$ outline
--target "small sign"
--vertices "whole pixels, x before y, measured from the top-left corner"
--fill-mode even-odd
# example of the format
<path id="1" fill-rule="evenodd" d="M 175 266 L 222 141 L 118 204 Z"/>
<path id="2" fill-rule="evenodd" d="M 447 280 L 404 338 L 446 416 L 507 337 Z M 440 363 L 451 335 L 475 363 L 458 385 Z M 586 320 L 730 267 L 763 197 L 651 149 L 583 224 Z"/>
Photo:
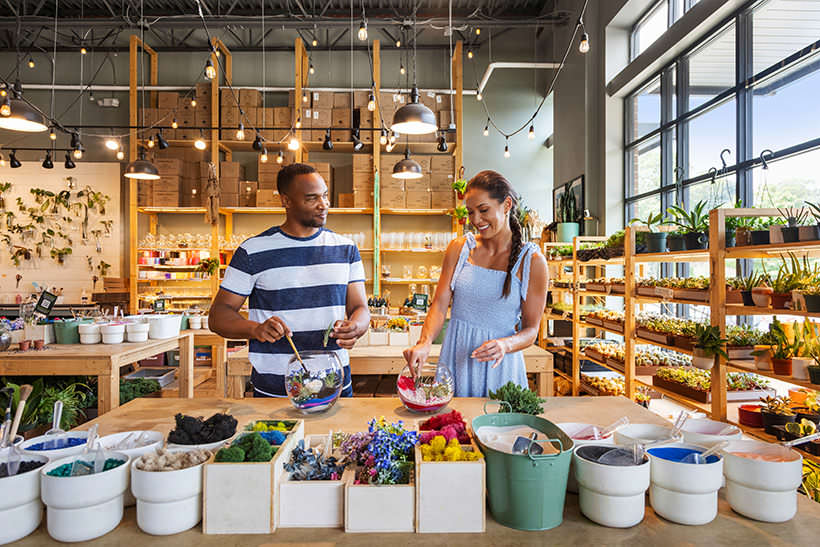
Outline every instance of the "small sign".
<path id="1" fill-rule="evenodd" d="M 162 298 L 157 298 L 153 303 L 153 311 L 156 312 L 164 312 L 166 308 L 166 299 Z"/>
<path id="2" fill-rule="evenodd" d="M 672 288 L 660 287 L 656 287 L 655 290 L 656 295 L 660 297 L 665 300 L 670 300 L 674 298 L 674 291 Z"/>
<path id="3" fill-rule="evenodd" d="M 414 293 L 411 299 L 410 307 L 423 311 L 427 311 L 429 295 L 425 294 Z"/>
<path id="4" fill-rule="evenodd" d="M 44 290 L 41 294 L 35 306 L 34 312 L 48 318 L 57 300 L 57 295 Z"/>

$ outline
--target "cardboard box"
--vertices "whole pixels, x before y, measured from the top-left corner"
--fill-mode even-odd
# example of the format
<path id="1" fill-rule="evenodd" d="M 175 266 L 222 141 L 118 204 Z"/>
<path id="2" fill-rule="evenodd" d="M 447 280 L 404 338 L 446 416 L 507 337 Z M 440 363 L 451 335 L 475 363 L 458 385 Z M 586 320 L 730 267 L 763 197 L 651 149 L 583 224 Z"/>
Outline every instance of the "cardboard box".
<path id="1" fill-rule="evenodd" d="M 195 110 L 194 126 L 197 128 L 210 128 L 212 125 L 212 117 L 210 111 L 197 110 Z M 206 129 L 204 130 L 206 133 L 210 130 Z"/>
<path id="2" fill-rule="evenodd" d="M 354 117 L 354 126 L 361 128 L 359 138 L 365 142 L 373 142 L 373 132 L 369 129 L 373 127 L 373 112 L 371 112 L 365 108 L 359 108 L 357 117 Z"/>
<path id="3" fill-rule="evenodd" d="M 452 184 L 454 180 L 452 173 L 434 172 L 430 174 L 430 188 L 434 191 L 439 191 L 452 190 Z"/>
<path id="4" fill-rule="evenodd" d="M 220 193 L 236 194 L 240 193 L 240 179 L 236 178 L 231 178 L 222 176 L 219 182 Z"/>
<path id="5" fill-rule="evenodd" d="M 351 96 L 350 92 L 333 92 L 333 109 L 342 108 L 351 109 Z"/>
<path id="6" fill-rule="evenodd" d="M 405 179 L 400 179 L 392 177 L 391 174 L 384 174 L 386 175 L 380 178 L 380 187 L 383 189 L 391 189 L 404 191 L 407 186 Z"/>
<path id="7" fill-rule="evenodd" d="M 380 191 L 380 203 L 381 207 L 389 209 L 402 209 L 406 208 L 405 192 L 403 189 L 389 188 L 382 187 Z"/>
<path id="8" fill-rule="evenodd" d="M 431 91 L 421 91 L 419 98 L 419 102 L 427 107 L 434 112 L 436 111 L 436 96 L 435 92 Z"/>
<path id="9" fill-rule="evenodd" d="M 431 191 L 431 209 L 449 209 L 455 207 L 455 196 L 453 191 Z"/>
<path id="10" fill-rule="evenodd" d="M 154 186 L 152 194 L 152 205 L 159 207 L 175 207 L 179 206 L 180 200 L 180 195 L 178 190 L 165 190 L 164 187 Z"/>
<path id="11" fill-rule="evenodd" d="M 275 127 L 275 108 L 265 108 L 258 111 L 262 113 L 262 115 L 259 119 L 259 125 L 268 129 L 263 129 L 261 133 L 263 138 L 273 142 L 274 138 L 274 130 L 271 128 Z"/>
<path id="12" fill-rule="evenodd" d="M 220 202 L 220 206 L 225 207 L 239 207 L 239 193 L 228 193 L 220 191 L 219 198 Z"/>
<path id="13" fill-rule="evenodd" d="M 154 182 L 154 194 L 158 191 L 171 192 L 179 193 L 181 186 L 181 181 L 182 179 L 180 175 L 166 175 L 160 174 L 160 179 Z"/>
<path id="14" fill-rule="evenodd" d="M 353 207 L 358 208 L 371 208 L 374 206 L 373 191 L 372 189 L 368 190 L 358 190 L 354 189 L 352 195 L 353 193 Z"/>
<path id="15" fill-rule="evenodd" d="M 372 175 L 373 169 L 373 156 L 370 154 L 353 154 L 352 160 L 353 162 L 352 169 L 354 173 L 359 172 L 364 172 L 368 173 Z"/>
<path id="16" fill-rule="evenodd" d="M 454 174 L 455 166 L 455 161 L 453 156 L 449 154 L 442 154 L 440 155 L 436 155 L 430 156 L 431 161 L 430 166 L 430 170 L 435 173 L 441 173 Z"/>
<path id="17" fill-rule="evenodd" d="M 366 189 L 372 190 L 374 187 L 374 178 L 373 173 L 369 172 L 353 172 L 352 183 L 352 188 L 355 189 L 365 190 Z"/>
<path id="18" fill-rule="evenodd" d="M 221 108 L 230 107 L 234 107 L 238 106 L 235 101 L 231 89 L 220 89 L 220 104 Z"/>
<path id="19" fill-rule="evenodd" d="M 325 109 L 329 110 L 333 108 L 334 104 L 334 93 L 325 91 L 313 91 L 312 94 L 312 108 L 317 109 Z"/>
<path id="20" fill-rule="evenodd" d="M 240 207 L 256 207 L 256 194 L 258 190 L 258 183 L 255 181 L 241 181 L 240 186 L 240 193 L 239 195 Z"/>
<path id="21" fill-rule="evenodd" d="M 415 189 L 413 190 L 407 190 L 405 193 L 405 198 L 406 208 L 411 209 L 429 209 L 431 202 L 431 192 L 426 189 L 419 190 Z"/>
<path id="22" fill-rule="evenodd" d="M 239 180 L 245 178 L 245 173 L 244 166 L 237 162 L 228 162 L 224 161 L 220 163 L 220 178 L 236 179 Z"/>
<path id="23" fill-rule="evenodd" d="M 162 91 L 157 93 L 158 101 L 157 108 L 163 109 L 176 109 L 178 105 L 179 99 L 179 93 L 166 91 Z"/>
<path id="24" fill-rule="evenodd" d="M 436 94 L 436 111 L 450 111 L 450 108 L 452 100 L 452 95 L 448 94 Z"/>
<path id="25" fill-rule="evenodd" d="M 258 107 L 262 105 L 262 94 L 258 89 L 246 88 L 239 89 L 239 100 L 240 104 L 243 108 L 254 107 Z"/>
<path id="26" fill-rule="evenodd" d="M 256 207 L 281 207 L 281 200 L 278 192 L 274 190 L 261 189 L 256 192 Z"/>
<path id="27" fill-rule="evenodd" d="M 338 193 L 338 200 L 337 207 L 344 208 L 350 208 L 354 207 L 354 195 L 351 191 L 351 193 Z"/>
<path id="28" fill-rule="evenodd" d="M 275 129 L 273 133 L 273 140 L 278 141 L 282 139 L 286 136 L 288 130 L 293 122 L 292 115 L 293 110 L 288 107 L 274 107 L 274 123 Z"/>
<path id="29" fill-rule="evenodd" d="M 312 111 L 312 128 L 310 141 L 314 141 L 319 142 L 324 140 L 326 129 L 332 125 L 332 109 L 324 108 L 318 108 L 314 107 Z"/>
<path id="30" fill-rule="evenodd" d="M 431 171 L 431 156 L 427 155 L 411 155 L 411 159 L 417 162 L 421 167 L 423 173 L 427 173 Z"/>
<path id="31" fill-rule="evenodd" d="M 155 158 L 153 162 L 157 169 L 161 177 L 172 176 L 182 176 L 183 168 L 183 161 L 178 159 L 173 159 Z"/>
<path id="32" fill-rule="evenodd" d="M 441 129 L 447 129 L 449 126 L 451 118 L 449 110 L 443 110 L 437 112 L 438 126 Z"/>
<path id="33" fill-rule="evenodd" d="M 336 108 L 334 107 L 331 112 L 331 125 L 335 128 L 350 128 L 352 125 L 352 111 L 348 108 Z"/>
<path id="34" fill-rule="evenodd" d="M 222 128 L 224 129 L 223 134 L 226 133 L 231 136 L 229 140 L 235 140 L 235 131 L 240 120 L 239 111 L 239 107 L 234 106 L 232 107 L 223 107 L 221 110 L 221 119 L 220 123 Z"/>
<path id="35" fill-rule="evenodd" d="M 205 82 L 201 82 L 197 83 L 195 87 L 195 91 L 197 98 L 198 103 L 202 103 L 207 104 L 208 108 L 210 108 L 210 100 L 212 93 L 212 83 L 209 81 Z M 216 70 L 219 70 L 218 66 Z"/>

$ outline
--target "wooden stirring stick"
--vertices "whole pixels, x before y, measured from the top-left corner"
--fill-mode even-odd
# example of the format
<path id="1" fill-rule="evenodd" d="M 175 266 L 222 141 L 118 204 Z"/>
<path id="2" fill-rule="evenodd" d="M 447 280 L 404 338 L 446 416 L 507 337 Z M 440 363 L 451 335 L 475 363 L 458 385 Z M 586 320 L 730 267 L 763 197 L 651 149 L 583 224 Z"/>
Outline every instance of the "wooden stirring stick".
<path id="1" fill-rule="evenodd" d="M 309 372 L 302 359 L 290 336 L 286 335 L 285 335 L 293 350 L 295 355 L 300 363 L 305 372 L 309 374 Z"/>
<path id="2" fill-rule="evenodd" d="M 14 444 L 14 439 L 17 433 L 28 397 L 32 394 L 33 388 L 31 385 L 25 384 L 20 387 L 20 396 L 12 426 L 10 432 L 10 444 Z"/>

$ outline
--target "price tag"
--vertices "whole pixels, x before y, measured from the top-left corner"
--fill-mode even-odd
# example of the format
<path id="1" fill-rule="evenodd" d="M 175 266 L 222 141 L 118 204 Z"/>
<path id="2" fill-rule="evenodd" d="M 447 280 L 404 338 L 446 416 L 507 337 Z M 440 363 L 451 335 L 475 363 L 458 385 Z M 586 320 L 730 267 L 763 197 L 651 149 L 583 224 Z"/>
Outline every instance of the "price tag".
<path id="1" fill-rule="evenodd" d="M 571 313 L 572 312 L 566 311 L 565 310 L 562 314 L 562 318 L 563 320 L 567 320 Z"/>
<path id="2" fill-rule="evenodd" d="M 671 288 L 659 287 L 655 287 L 655 294 L 665 300 L 671 300 L 674 296 L 674 290 Z"/>
<path id="3" fill-rule="evenodd" d="M 153 303 L 153 311 L 156 312 L 164 312 L 166 307 L 166 300 L 163 298 L 157 298 Z"/>
<path id="4" fill-rule="evenodd" d="M 45 290 L 43 290 L 35 306 L 34 312 L 47 318 L 54 306 L 58 296 Z"/>
<path id="5" fill-rule="evenodd" d="M 608 295 L 611 294 L 613 288 L 611 284 L 606 284 L 606 292 Z"/>

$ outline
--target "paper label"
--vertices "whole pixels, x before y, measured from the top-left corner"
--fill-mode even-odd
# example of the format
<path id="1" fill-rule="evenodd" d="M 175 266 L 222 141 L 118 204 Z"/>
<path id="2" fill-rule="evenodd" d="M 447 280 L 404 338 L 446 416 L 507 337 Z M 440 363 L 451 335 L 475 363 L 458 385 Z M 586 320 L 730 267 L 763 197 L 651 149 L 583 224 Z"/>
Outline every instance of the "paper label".
<path id="1" fill-rule="evenodd" d="M 318 100 L 319 98 L 319 92 L 313 92 L 313 98 L 314 100 Z"/>
<path id="2" fill-rule="evenodd" d="M 442 96 L 440 95 L 435 95 L 436 103 L 442 103 Z"/>
<path id="3" fill-rule="evenodd" d="M 567 320 L 570 315 L 571 312 L 567 311 L 564 311 L 562 314 L 562 318 L 563 320 Z"/>
<path id="4" fill-rule="evenodd" d="M 313 118 L 318 120 L 319 118 L 319 112 L 316 110 L 314 110 L 313 113 Z"/>
<path id="5" fill-rule="evenodd" d="M 674 298 L 674 290 L 671 288 L 659 287 L 655 287 L 655 294 L 665 300 L 669 300 Z"/>

